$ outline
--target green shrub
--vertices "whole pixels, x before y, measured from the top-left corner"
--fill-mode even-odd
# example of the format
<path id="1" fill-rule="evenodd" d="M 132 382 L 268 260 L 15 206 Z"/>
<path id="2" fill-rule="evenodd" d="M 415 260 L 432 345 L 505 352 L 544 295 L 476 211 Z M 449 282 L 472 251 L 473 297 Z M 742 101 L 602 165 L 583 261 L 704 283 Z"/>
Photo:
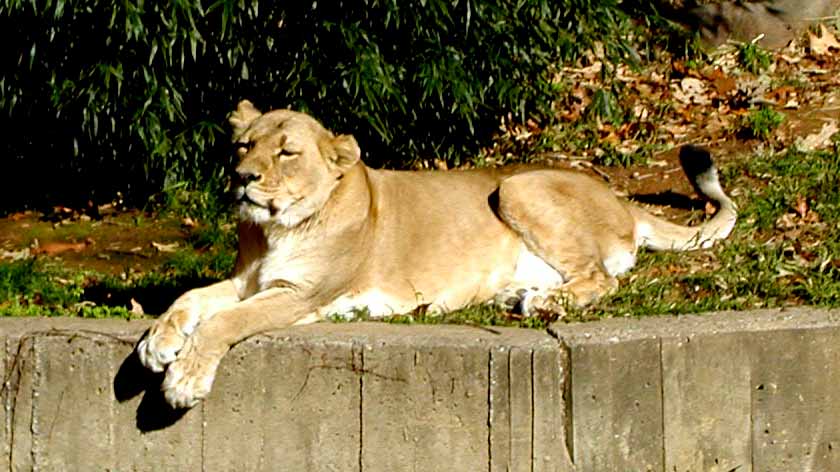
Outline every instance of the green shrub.
<path id="1" fill-rule="evenodd" d="M 70 194 L 100 200 L 110 198 L 116 190 L 141 197 L 182 181 L 220 186 L 229 158 L 224 118 L 241 98 L 250 98 L 262 108 L 291 107 L 311 112 L 332 129 L 356 134 L 371 165 L 408 166 L 418 159 L 441 157 L 458 164 L 495 130 L 500 116 L 512 111 L 521 119 L 548 110 L 548 77 L 557 61 L 572 59 L 596 39 L 604 44 L 608 55 L 622 52 L 621 25 L 626 19 L 617 8 L 617 0 L 519 0 L 384 2 L 379 0 L 308 2 L 265 2 L 238 0 L 150 2 L 141 0 L 0 0 L 0 28 L 17 32 L 4 40 L 0 81 L 0 124 L 6 134 L 2 147 L 9 175 L 40 179 L 39 192 L 26 198 L 49 199 Z M 6 206 L 24 203 L 7 186 L 2 196 Z"/>

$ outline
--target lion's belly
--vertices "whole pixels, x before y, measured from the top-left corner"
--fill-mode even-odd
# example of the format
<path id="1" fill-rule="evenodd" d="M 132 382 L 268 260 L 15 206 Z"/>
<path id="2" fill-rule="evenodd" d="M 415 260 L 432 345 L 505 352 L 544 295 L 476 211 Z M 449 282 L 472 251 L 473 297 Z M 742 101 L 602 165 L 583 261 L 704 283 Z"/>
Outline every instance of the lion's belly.
<path id="1" fill-rule="evenodd" d="M 513 277 L 510 283 L 506 289 L 520 289 L 522 288 L 534 290 L 550 290 L 560 286 L 564 283 L 564 279 L 562 275 L 542 259 L 523 246 L 519 256 Z"/>
<path id="2" fill-rule="evenodd" d="M 563 284 L 563 276 L 522 245 L 513 268 L 502 266 L 480 276 L 462 274 L 456 277 L 441 275 L 442 278 L 451 278 L 445 286 L 433 293 L 407 292 L 400 294 L 388 291 L 380 287 L 356 290 L 343 294 L 319 310 L 320 316 L 337 316 L 349 318 L 361 313 L 374 318 L 411 312 L 421 306 L 426 306 L 427 312 L 444 312 L 458 309 L 473 304 L 494 301 L 507 305 L 512 298 L 520 299 L 525 295 L 541 294 L 554 289 Z"/>

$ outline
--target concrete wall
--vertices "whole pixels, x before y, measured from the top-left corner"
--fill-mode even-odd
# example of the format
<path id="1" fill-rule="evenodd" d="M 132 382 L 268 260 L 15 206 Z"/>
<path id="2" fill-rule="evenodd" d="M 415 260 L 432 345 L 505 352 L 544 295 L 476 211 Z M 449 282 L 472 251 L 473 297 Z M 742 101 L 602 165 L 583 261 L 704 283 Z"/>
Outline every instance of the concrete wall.
<path id="1" fill-rule="evenodd" d="M 110 320 L 40 319 L 0 319 L 0 470 L 71 470 L 508 471 L 699 471 L 840 470 L 840 390 L 836 386 L 840 361 L 840 311 L 794 310 L 611 321 L 574 325 L 556 324 L 548 333 L 529 330 L 365 324 L 322 324 L 256 337 L 234 348 L 223 362 L 210 399 L 186 413 L 172 412 L 163 404 L 158 389 L 161 377 L 147 373 L 129 353 L 148 323 Z"/>

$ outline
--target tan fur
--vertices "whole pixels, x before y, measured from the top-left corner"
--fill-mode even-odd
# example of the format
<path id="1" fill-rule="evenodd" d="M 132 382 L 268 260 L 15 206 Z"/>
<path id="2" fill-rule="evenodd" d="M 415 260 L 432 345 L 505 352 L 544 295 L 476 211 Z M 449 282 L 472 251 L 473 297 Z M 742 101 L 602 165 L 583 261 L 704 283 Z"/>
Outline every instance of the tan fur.
<path id="1" fill-rule="evenodd" d="M 637 248 L 649 241 L 677 249 L 689 249 L 726 236 L 734 223 L 734 206 L 723 194 L 719 215 L 700 227 L 688 228 L 664 222 L 615 197 L 607 186 L 587 176 L 567 171 L 529 167 L 443 172 L 401 172 L 368 169 L 360 160 L 360 150 L 353 136 L 335 136 L 309 116 L 283 109 L 262 114 L 244 100 L 230 118 L 241 160 L 237 170 L 243 181 L 237 192 L 240 199 L 239 256 L 232 279 L 183 294 L 155 324 L 138 348 L 142 363 L 156 371 L 168 370 L 163 387 L 167 400 L 175 407 L 189 407 L 208 394 L 220 359 L 232 345 L 259 332 L 320 320 L 330 314 L 367 306 L 373 316 L 406 312 L 426 303 L 434 310 L 448 310 L 528 292 L 522 304 L 526 312 L 553 306 L 548 302 L 560 294 L 581 304 L 588 303 L 617 286 L 616 276 L 632 267 Z"/>

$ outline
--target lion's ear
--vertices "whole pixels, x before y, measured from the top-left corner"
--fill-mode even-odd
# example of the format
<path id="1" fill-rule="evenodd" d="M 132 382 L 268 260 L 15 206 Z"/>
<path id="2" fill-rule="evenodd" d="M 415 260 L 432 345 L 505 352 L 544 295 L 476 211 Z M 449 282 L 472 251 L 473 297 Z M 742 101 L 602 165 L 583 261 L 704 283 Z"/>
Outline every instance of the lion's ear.
<path id="1" fill-rule="evenodd" d="M 338 135 L 331 139 L 331 145 L 333 152 L 327 153 L 325 157 L 343 174 L 355 165 L 360 159 L 361 152 L 358 143 L 352 135 Z"/>
<path id="2" fill-rule="evenodd" d="M 248 100 L 246 99 L 239 102 L 237 108 L 233 111 L 229 117 L 229 122 L 233 129 L 233 137 L 235 141 L 251 124 L 255 120 L 263 114 Z"/>

